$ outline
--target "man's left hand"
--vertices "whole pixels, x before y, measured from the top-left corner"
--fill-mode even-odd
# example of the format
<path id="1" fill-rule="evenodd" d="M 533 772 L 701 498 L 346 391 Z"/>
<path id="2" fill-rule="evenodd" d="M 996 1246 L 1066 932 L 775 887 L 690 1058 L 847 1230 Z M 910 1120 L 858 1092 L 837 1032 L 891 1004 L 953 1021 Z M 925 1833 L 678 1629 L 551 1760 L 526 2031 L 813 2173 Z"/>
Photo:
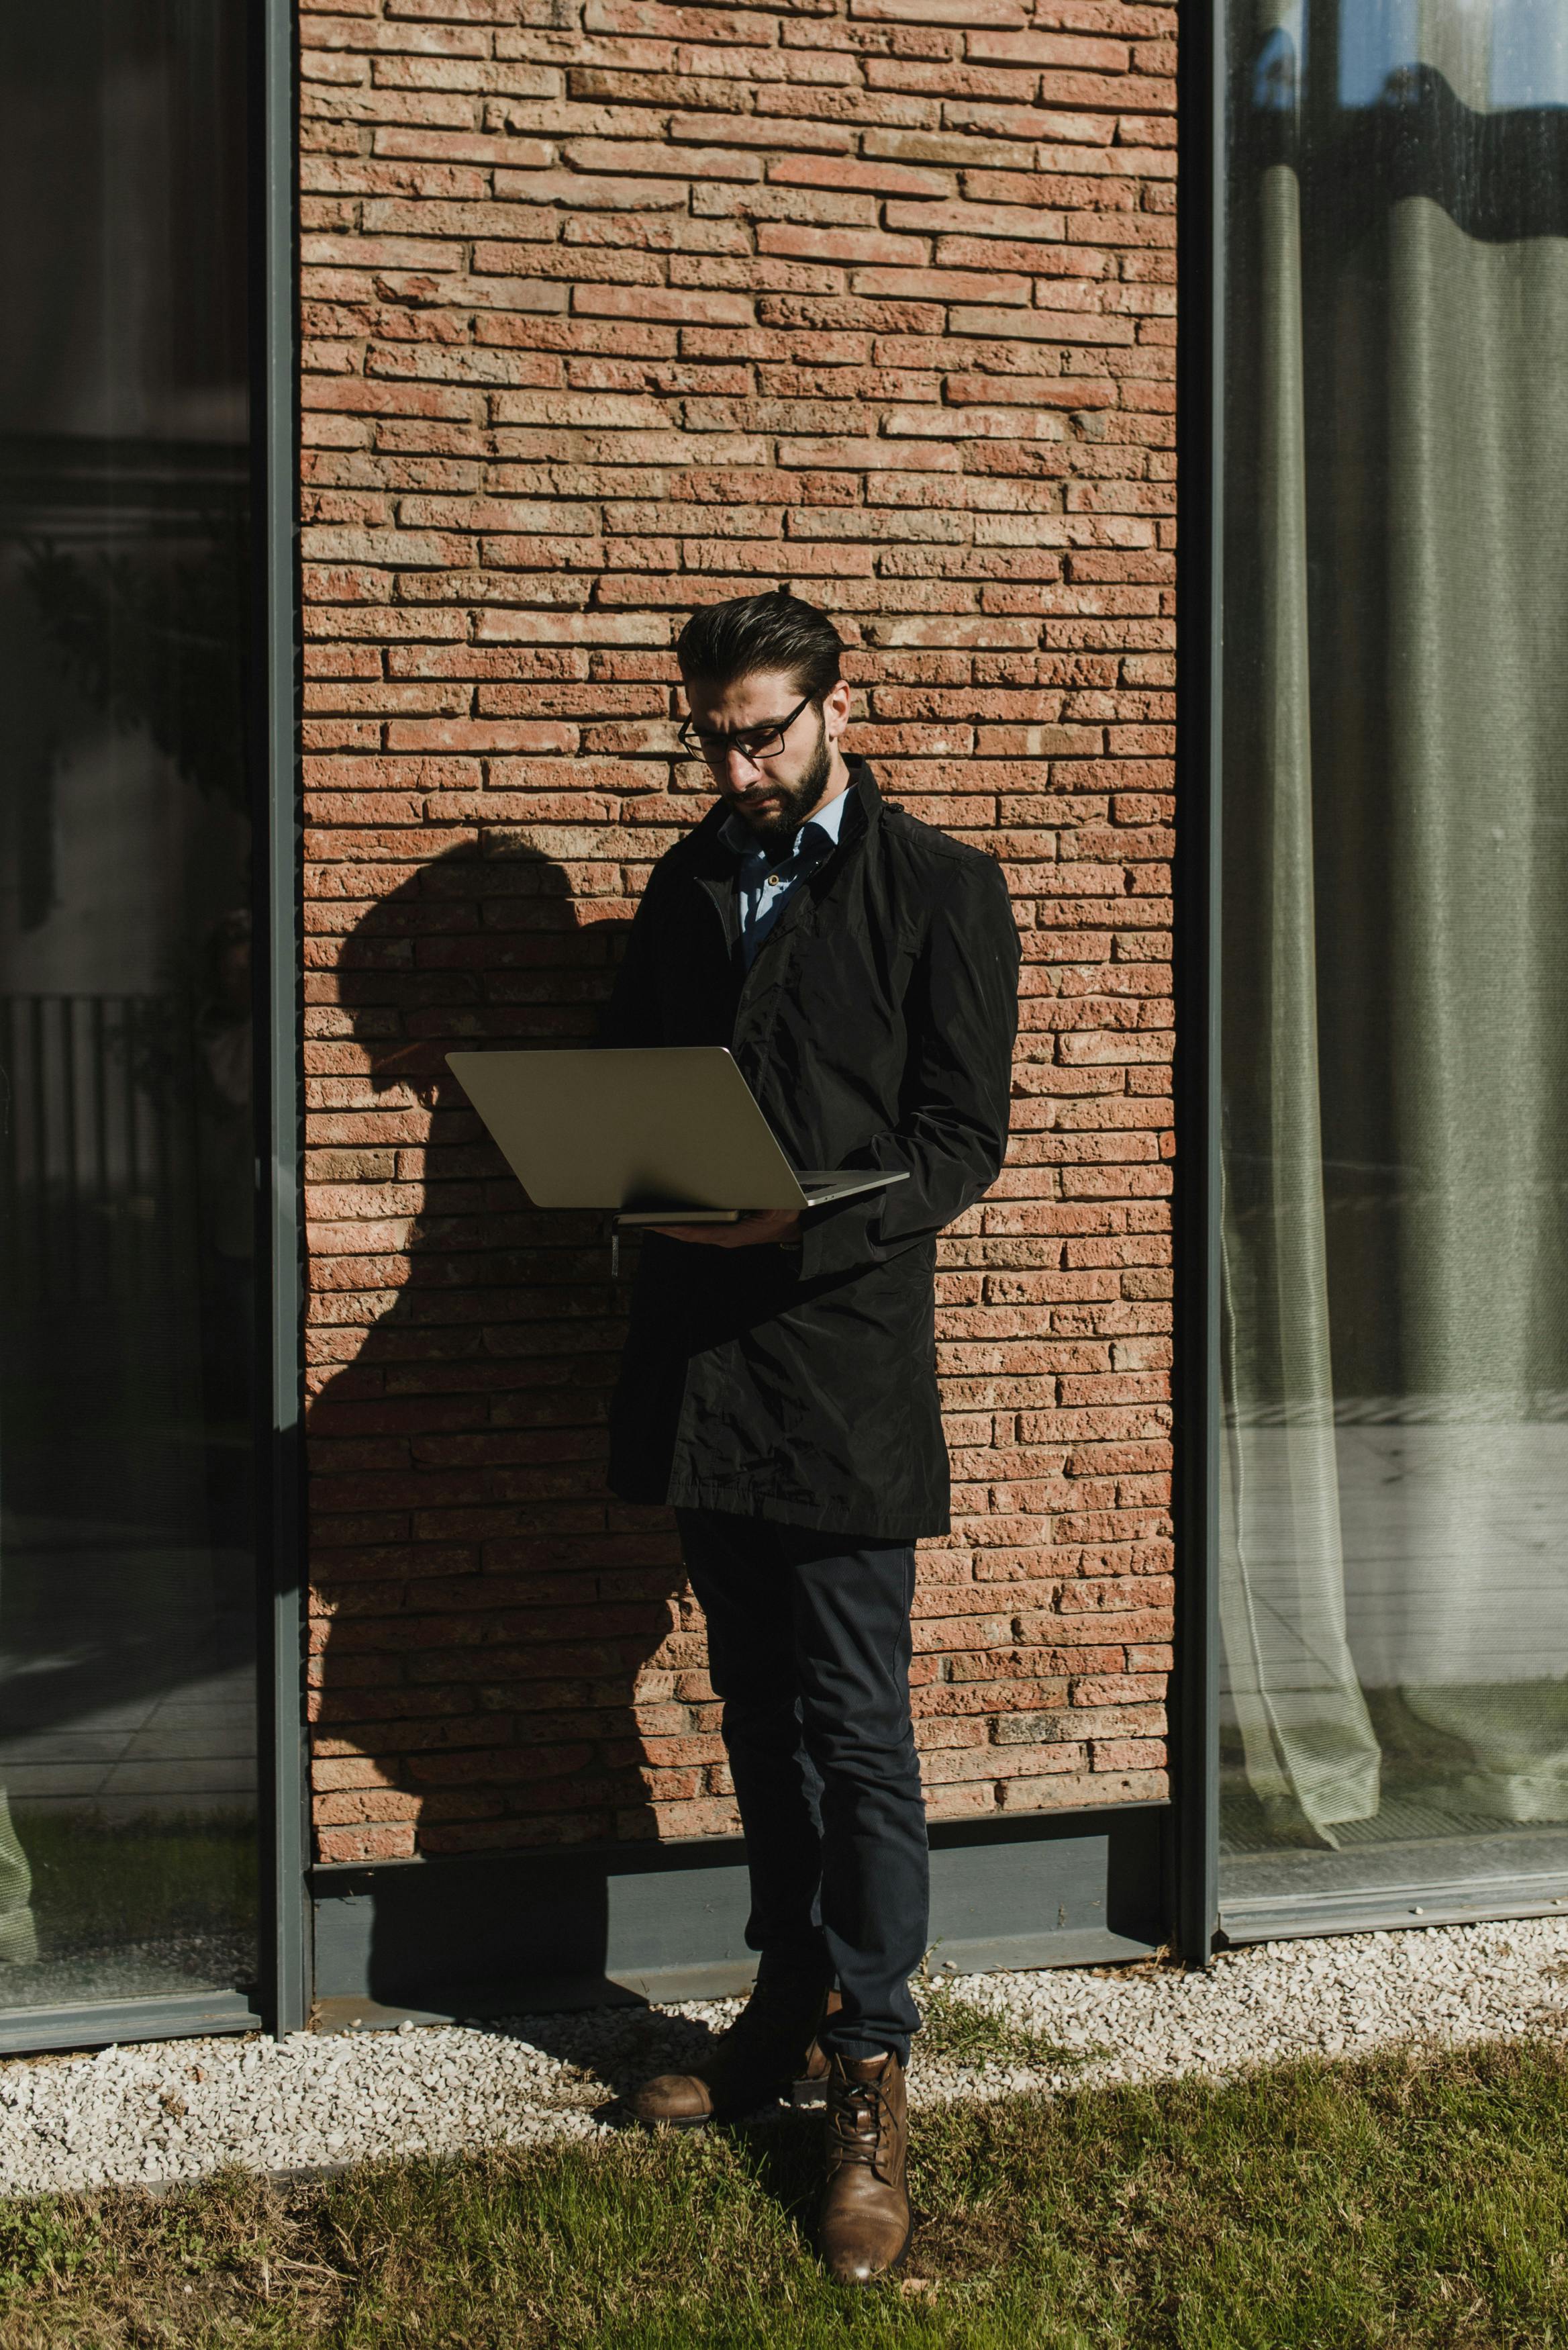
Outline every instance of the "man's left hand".
<path id="1" fill-rule="evenodd" d="M 751 1214 L 732 1224 L 693 1224 L 649 1227 L 665 1236 L 675 1240 L 732 1249 L 771 1243 L 789 1245 L 798 1241 L 801 1221 L 799 1211 L 774 1211 Z"/>

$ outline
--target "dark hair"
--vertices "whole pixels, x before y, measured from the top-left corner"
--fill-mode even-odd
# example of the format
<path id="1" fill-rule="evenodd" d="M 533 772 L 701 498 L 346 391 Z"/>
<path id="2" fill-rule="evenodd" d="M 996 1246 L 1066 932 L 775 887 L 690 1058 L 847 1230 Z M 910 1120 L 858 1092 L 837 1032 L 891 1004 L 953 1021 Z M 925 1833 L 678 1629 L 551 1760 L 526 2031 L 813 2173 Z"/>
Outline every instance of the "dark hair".
<path id="1" fill-rule="evenodd" d="M 697 679 L 727 685 L 761 671 L 778 671 L 792 676 L 799 691 L 819 702 L 839 680 L 842 640 L 826 613 L 793 595 L 785 584 L 774 592 L 737 598 L 702 608 L 693 613 L 678 637 L 676 649 L 682 679 L 688 683 Z"/>

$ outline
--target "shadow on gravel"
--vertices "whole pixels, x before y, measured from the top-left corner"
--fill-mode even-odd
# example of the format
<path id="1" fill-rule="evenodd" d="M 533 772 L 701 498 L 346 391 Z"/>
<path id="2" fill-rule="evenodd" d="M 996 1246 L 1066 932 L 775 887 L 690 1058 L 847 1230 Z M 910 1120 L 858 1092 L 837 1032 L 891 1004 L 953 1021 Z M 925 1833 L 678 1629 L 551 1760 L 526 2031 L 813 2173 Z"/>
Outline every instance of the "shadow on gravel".
<path id="1" fill-rule="evenodd" d="M 598 2117 L 613 2125 L 631 2120 L 629 2100 L 639 2085 L 659 2073 L 687 2070 L 708 2054 L 718 2034 L 713 2027 L 700 2019 L 675 2015 L 656 2008 L 628 2003 L 625 2007 L 495 2019 L 479 2027 L 533 2047 L 602 2084 L 608 2095 L 605 2105 L 592 2109 Z"/>

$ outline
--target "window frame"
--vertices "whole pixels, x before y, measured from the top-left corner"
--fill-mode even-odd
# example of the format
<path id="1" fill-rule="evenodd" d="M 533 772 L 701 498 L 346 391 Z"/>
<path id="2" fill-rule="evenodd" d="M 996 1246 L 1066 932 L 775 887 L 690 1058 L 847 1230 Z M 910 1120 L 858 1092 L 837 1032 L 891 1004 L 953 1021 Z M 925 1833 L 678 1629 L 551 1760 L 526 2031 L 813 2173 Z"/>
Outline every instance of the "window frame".
<path id="1" fill-rule="evenodd" d="M 308 1733 L 306 1717 L 307 1589 L 303 1462 L 304 1225 L 303 1222 L 302 814 L 299 556 L 298 99 L 294 17 L 288 0 L 252 0 L 253 377 L 257 652 L 253 704 L 255 841 L 265 854 L 265 951 L 256 962 L 256 1035 L 265 1042 L 258 1055 L 258 1268 L 263 1300 L 257 1440 L 260 1534 L 258 1565 L 258 1829 L 261 1864 L 260 2000 L 267 2029 L 278 2035 L 306 2028 L 313 2002 L 308 1898 L 310 1852 Z"/>
<path id="2" fill-rule="evenodd" d="M 1178 64 L 1177 430 L 1181 527 L 1179 579 L 1176 804 L 1173 911 L 1175 979 L 1174 1411 L 1175 1669 L 1171 1681 L 1173 1788 L 1176 1810 L 1174 1922 L 1177 1948 L 1189 1965 L 1206 1966 L 1220 1940 L 1218 1506 L 1220 1418 L 1220 799 L 1224 410 L 1225 0 L 1211 0 L 1181 21 Z"/>

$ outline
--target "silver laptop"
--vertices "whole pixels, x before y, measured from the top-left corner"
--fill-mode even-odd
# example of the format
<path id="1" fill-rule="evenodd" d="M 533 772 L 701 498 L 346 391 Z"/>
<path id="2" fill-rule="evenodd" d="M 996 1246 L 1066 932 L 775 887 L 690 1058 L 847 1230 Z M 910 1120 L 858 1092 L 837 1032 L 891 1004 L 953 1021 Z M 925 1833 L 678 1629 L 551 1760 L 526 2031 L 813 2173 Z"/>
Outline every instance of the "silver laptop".
<path id="1" fill-rule="evenodd" d="M 802 1210 L 907 1180 L 907 1173 L 792 1170 L 730 1052 L 721 1047 L 652 1047 L 635 1049 L 452 1052 L 446 1059 L 474 1108 L 535 1203 L 541 1207 L 618 1210 L 621 1224 L 733 1221 L 758 1210 Z"/>

